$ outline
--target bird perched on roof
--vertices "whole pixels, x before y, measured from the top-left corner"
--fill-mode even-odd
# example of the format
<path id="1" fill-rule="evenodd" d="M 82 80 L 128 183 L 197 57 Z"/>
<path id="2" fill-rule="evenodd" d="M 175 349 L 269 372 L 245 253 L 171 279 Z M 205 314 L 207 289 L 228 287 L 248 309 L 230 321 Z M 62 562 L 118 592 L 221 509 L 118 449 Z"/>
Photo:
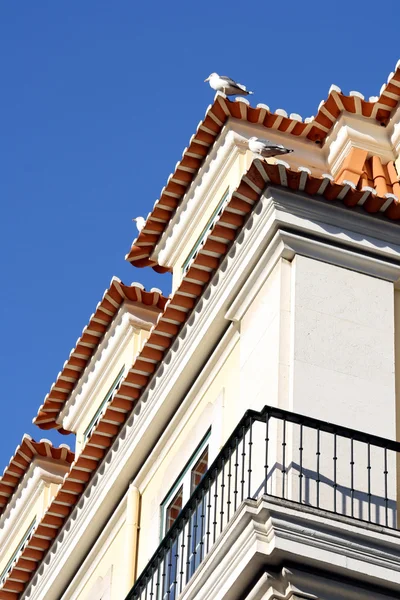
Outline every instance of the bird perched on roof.
<path id="1" fill-rule="evenodd" d="M 258 138 L 254 136 L 249 139 L 248 144 L 250 150 L 255 154 L 257 154 L 265 158 L 277 156 L 293 152 L 293 150 L 285 147 L 279 144 L 275 144 L 269 140 Z"/>
<path id="2" fill-rule="evenodd" d="M 232 79 L 226 76 L 221 76 L 216 73 L 212 73 L 210 76 L 205 79 L 205 83 L 208 81 L 211 88 L 217 91 L 223 92 L 226 96 L 235 95 L 245 95 L 253 94 L 254 92 L 247 90 L 246 86 L 236 82 Z"/>
<path id="3" fill-rule="evenodd" d="M 144 228 L 146 221 L 143 217 L 140 216 L 133 219 L 132 220 L 137 223 L 136 224 L 137 228 L 139 232 Z"/>

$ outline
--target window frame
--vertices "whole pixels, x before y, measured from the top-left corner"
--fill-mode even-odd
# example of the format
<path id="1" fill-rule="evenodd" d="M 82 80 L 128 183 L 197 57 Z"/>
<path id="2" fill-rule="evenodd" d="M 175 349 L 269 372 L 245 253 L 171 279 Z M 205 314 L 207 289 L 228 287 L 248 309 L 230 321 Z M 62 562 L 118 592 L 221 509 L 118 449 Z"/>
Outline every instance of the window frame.
<path id="1" fill-rule="evenodd" d="M 160 542 L 164 538 L 167 533 L 166 529 L 167 517 L 167 510 L 172 500 L 178 492 L 181 486 L 183 489 L 182 507 L 185 506 L 191 495 L 191 473 L 193 468 L 203 453 L 207 446 L 210 448 L 209 443 L 211 432 L 211 427 L 209 429 L 195 450 L 192 454 L 160 505 L 161 518 L 160 519 Z"/>
<path id="2" fill-rule="evenodd" d="M 31 538 L 33 534 L 36 524 L 37 520 L 35 516 L 22 538 L 15 549 L 6 565 L 2 571 L 0 575 L 0 585 L 3 585 L 5 579 L 20 555 Z"/>
<path id="3" fill-rule="evenodd" d="M 111 385 L 108 391 L 104 397 L 95 413 L 90 421 L 83 434 L 83 441 L 86 442 L 87 441 L 100 418 L 104 408 L 111 400 L 115 391 L 117 390 L 124 376 L 125 370 L 125 365 L 123 365 L 118 374 Z"/>
<path id="4" fill-rule="evenodd" d="M 197 255 L 198 251 L 204 244 L 206 240 L 208 231 L 212 228 L 217 219 L 222 213 L 228 201 L 229 197 L 230 188 L 228 186 L 217 206 L 210 217 L 184 262 L 182 266 L 182 274 L 185 275 L 189 268 L 192 261 Z"/>

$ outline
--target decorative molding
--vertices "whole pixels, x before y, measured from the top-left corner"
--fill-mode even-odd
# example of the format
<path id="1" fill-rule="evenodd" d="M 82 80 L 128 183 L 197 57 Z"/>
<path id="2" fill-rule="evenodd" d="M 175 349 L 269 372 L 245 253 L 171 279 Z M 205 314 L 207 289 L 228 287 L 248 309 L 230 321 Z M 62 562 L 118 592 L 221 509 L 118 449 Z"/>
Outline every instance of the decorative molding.
<path id="1" fill-rule="evenodd" d="M 396 159 L 399 157 L 400 151 L 400 106 L 398 106 L 387 127 L 391 142 L 395 151 Z"/>
<path id="2" fill-rule="evenodd" d="M 369 215 L 323 199 L 314 199 L 300 193 L 296 193 L 271 186 L 266 189 L 265 195 L 273 202 L 276 212 L 276 222 L 275 231 L 279 228 L 318 238 L 328 241 L 334 245 L 338 245 L 373 255 L 377 258 L 400 264 L 400 228 L 398 223 L 383 219 L 378 215 Z"/>
<path id="3" fill-rule="evenodd" d="M 270 572 L 265 572 L 254 586 L 245 600 L 319 600 L 318 596 L 300 589 L 293 583 L 294 575 L 293 571 L 283 567 L 279 573 Z"/>
<path id="4" fill-rule="evenodd" d="M 381 126 L 377 123 L 357 115 L 351 115 L 347 113 L 342 113 L 335 124 L 333 129 L 326 141 L 324 147 L 324 151 L 326 154 L 329 171 L 334 177 L 338 174 L 345 158 L 351 147 L 356 147 L 368 151 L 369 155 L 374 155 L 379 156 L 384 163 L 395 159 L 391 142 L 386 128 Z"/>
<path id="5" fill-rule="evenodd" d="M 340 588 L 341 580 L 354 580 L 353 590 L 357 591 L 370 584 L 371 594 L 379 586 L 395 590 L 400 583 L 400 533 L 387 534 L 378 526 L 370 525 L 324 511 L 293 503 L 264 496 L 257 501 L 245 500 L 212 548 L 180 596 L 181 600 L 221 600 L 229 597 L 235 589 L 235 597 L 242 597 L 243 592 L 253 583 L 261 568 L 267 564 L 269 571 L 275 565 L 295 563 L 300 555 L 302 569 L 325 569 L 333 579 L 337 579 Z M 297 593 L 299 598 L 314 598 L 313 594 L 300 589 L 291 583 L 293 576 L 292 570 L 284 569 L 279 579 L 271 574 L 255 587 L 255 593 L 247 596 L 246 600 L 258 600 L 270 598 L 295 599 Z M 277 584 L 281 596 L 264 596 L 261 592 Z M 303 573 L 302 584 L 303 589 L 308 578 Z"/>

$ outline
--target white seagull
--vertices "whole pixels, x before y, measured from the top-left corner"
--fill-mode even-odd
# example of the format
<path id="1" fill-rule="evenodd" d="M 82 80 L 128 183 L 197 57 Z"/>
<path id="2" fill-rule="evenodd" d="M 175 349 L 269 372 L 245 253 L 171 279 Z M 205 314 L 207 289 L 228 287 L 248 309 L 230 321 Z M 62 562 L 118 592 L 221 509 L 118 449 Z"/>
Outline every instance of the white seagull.
<path id="1" fill-rule="evenodd" d="M 223 92 L 226 96 L 235 95 L 247 95 L 254 93 L 251 91 L 247 90 L 246 86 L 236 82 L 232 79 L 226 76 L 221 76 L 216 73 L 212 73 L 210 76 L 205 79 L 205 83 L 208 81 L 211 88 L 217 91 Z"/>
<path id="2" fill-rule="evenodd" d="M 294 151 L 283 146 L 284 145 L 275 144 L 269 140 L 257 138 L 258 137 L 254 136 L 249 139 L 248 144 L 249 148 L 252 152 L 261 156 L 265 158 L 286 154 L 293 152 Z"/>
<path id="3" fill-rule="evenodd" d="M 136 224 L 137 228 L 139 232 L 142 230 L 145 225 L 146 222 L 144 218 L 140 216 L 133 219 L 132 220 L 137 223 Z"/>

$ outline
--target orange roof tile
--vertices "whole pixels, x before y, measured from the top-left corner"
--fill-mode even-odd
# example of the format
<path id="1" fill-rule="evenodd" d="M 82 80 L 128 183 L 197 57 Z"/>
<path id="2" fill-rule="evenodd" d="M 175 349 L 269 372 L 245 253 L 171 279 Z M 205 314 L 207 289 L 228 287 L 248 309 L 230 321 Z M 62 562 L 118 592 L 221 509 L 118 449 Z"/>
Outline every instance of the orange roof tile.
<path id="1" fill-rule="evenodd" d="M 151 255 L 182 199 L 227 120 L 231 117 L 264 126 L 266 128 L 305 138 L 322 145 L 339 116 L 344 111 L 377 121 L 385 127 L 393 111 L 397 106 L 400 99 L 400 60 L 394 72 L 389 75 L 388 82 L 382 87 L 379 97 L 371 97 L 367 102 L 359 92 L 352 92 L 347 96 L 336 86 L 331 86 L 327 99 L 321 102 L 316 116 L 303 120 L 296 114 L 287 115 L 286 111 L 279 109 L 272 113 L 267 105 L 259 104 L 252 108 L 247 99 L 241 97 L 232 102 L 223 94 L 217 93 L 213 104 L 208 107 L 204 118 L 199 124 L 175 169 L 169 178 L 138 236 L 134 241 L 126 259 L 135 266 L 140 267 L 150 266 L 158 272 L 168 271 L 151 259 Z"/>
<path id="2" fill-rule="evenodd" d="M 113 277 L 109 287 L 104 293 L 102 300 L 98 304 L 95 311 L 90 318 L 88 325 L 84 328 L 80 337 L 77 341 L 62 369 L 40 408 L 33 422 L 42 429 L 57 428 L 61 434 L 70 434 L 55 421 L 76 385 L 82 374 L 102 340 L 104 335 L 123 302 L 126 300 L 139 303 L 162 311 L 166 305 L 167 299 L 156 287 L 147 292 L 140 283 L 133 283 L 129 286 L 125 285 L 118 278 Z"/>
<path id="3" fill-rule="evenodd" d="M 297 171 L 292 170 L 282 161 L 272 164 L 256 159 L 252 164 L 226 206 L 219 219 L 209 232 L 205 243 L 194 257 L 178 288 L 165 306 L 143 347 L 115 395 L 105 409 L 87 441 L 80 455 L 65 478 L 61 488 L 49 507 L 40 524 L 40 536 L 35 532 L 12 571 L 12 578 L 8 578 L 0 592 L 0 599 L 18 600 L 19 594 L 12 586 L 17 583 L 22 591 L 33 576 L 38 566 L 82 495 L 94 473 L 150 382 L 168 350 L 189 318 L 194 308 L 262 194 L 268 182 L 329 200 L 338 200 L 349 206 L 364 205 L 374 192 L 367 190 L 358 190 L 345 182 L 341 185 L 333 182 L 330 177 L 314 177 L 308 169 L 301 168 Z M 384 214 L 390 218 L 400 218 L 399 202 L 390 198 L 390 204 L 384 208 Z M 370 212 L 380 211 L 388 201 L 376 195 L 377 204 L 369 208 Z M 24 572 L 20 563 L 27 559 L 31 560 L 27 569 L 24 561 Z M 241 199 L 240 209 L 234 204 Z"/>
<path id="4" fill-rule="evenodd" d="M 43 439 L 38 442 L 32 439 L 29 435 L 25 434 L 20 444 L 11 458 L 0 479 L 0 515 L 3 513 L 13 494 L 35 458 L 46 458 L 67 464 L 71 464 L 74 459 L 74 454 L 70 449 L 68 445 L 62 445 L 57 448 L 52 446 L 52 444 L 49 440 Z"/>

